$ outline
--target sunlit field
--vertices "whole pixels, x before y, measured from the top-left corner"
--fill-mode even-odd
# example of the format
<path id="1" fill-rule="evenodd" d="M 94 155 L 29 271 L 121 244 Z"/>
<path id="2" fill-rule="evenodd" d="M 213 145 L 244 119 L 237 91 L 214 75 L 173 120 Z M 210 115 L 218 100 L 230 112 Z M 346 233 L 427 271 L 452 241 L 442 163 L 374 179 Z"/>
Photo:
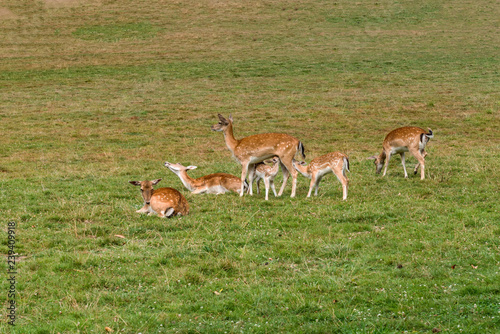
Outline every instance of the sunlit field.
<path id="1" fill-rule="evenodd" d="M 500 168 L 499 4 L 495 1 L 284 1 L 221 1 L 7 0 L 0 3 L 0 190 L 2 274 L 0 333 L 496 333 L 500 327 Z M 310 181 L 299 174 L 296 198 L 291 198 L 291 178 L 282 196 L 264 200 L 264 194 L 191 195 L 177 176 L 162 165 L 167 161 L 198 167 L 188 173 L 194 178 L 219 171 L 240 176 L 241 168 L 225 145 L 224 135 L 209 128 L 219 121 L 217 115 L 233 116 L 235 138 L 269 132 L 288 133 L 305 144 L 306 161 L 336 150 L 348 154 L 350 165 L 348 198 L 343 202 L 341 184 L 332 173 L 322 179 L 318 196 L 306 198 Z M 375 165 L 365 158 L 381 152 L 385 134 L 403 125 L 433 129 L 434 135 L 426 147 L 426 180 L 412 174 L 416 159 L 406 154 L 409 178 L 405 179 L 399 155 L 391 159 L 386 177 L 375 174 Z M 143 204 L 140 190 L 127 182 L 163 178 L 157 187 L 174 187 L 185 196 L 191 208 L 188 216 L 167 219 L 135 213 Z M 15 266 L 9 265 L 9 250 L 15 254 Z M 281 171 L 275 184 L 279 190 L 282 180 Z M 14 267 L 15 284 L 8 280 Z M 17 309 L 8 310 L 13 300 Z"/>

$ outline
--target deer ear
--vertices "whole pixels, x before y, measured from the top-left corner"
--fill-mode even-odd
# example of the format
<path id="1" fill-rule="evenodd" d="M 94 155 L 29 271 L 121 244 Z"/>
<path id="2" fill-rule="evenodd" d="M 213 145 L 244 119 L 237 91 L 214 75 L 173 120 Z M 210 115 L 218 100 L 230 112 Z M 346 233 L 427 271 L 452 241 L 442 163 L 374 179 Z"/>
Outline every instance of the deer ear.
<path id="1" fill-rule="evenodd" d="M 129 181 L 129 183 L 133 185 L 138 186 L 140 185 L 140 182 L 138 181 Z"/>
<path id="2" fill-rule="evenodd" d="M 229 117 L 229 121 L 232 122 L 233 122 L 232 114 L 230 114 Z"/>
<path id="3" fill-rule="evenodd" d="M 373 156 L 368 157 L 365 159 L 370 160 L 376 160 L 377 158 L 377 156 L 375 155 Z"/>
<path id="4" fill-rule="evenodd" d="M 224 122 L 227 120 L 220 114 L 218 114 L 218 117 L 220 121 Z"/>
<path id="5" fill-rule="evenodd" d="M 159 183 L 162 179 L 161 178 L 159 179 L 153 180 L 151 181 L 153 185 L 155 185 Z"/>
<path id="6" fill-rule="evenodd" d="M 197 168 L 197 166 L 189 165 L 191 166 L 187 166 L 186 169 L 188 170 L 192 170 Z"/>

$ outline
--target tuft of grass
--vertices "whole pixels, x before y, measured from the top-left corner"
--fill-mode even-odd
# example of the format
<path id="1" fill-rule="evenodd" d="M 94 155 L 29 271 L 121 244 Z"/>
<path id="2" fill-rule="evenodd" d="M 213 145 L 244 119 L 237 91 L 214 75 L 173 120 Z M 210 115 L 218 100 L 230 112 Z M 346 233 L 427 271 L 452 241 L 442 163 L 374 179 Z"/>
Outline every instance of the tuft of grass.
<path id="1" fill-rule="evenodd" d="M 104 42 L 116 42 L 122 39 L 149 39 L 154 37 L 158 33 L 160 29 L 149 23 L 141 22 L 137 23 L 132 23 L 118 24 L 106 25 L 86 26 L 77 28 L 72 34 L 76 37 L 85 40 Z"/>

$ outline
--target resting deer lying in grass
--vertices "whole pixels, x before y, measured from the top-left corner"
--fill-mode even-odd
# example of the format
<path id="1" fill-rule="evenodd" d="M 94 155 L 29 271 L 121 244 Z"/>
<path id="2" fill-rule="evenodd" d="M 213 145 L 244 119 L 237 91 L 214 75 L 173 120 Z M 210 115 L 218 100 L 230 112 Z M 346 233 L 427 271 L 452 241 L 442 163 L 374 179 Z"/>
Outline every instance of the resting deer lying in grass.
<path id="1" fill-rule="evenodd" d="M 314 186 L 315 188 L 315 196 L 317 196 L 320 181 L 325 174 L 334 173 L 339 181 L 341 182 L 343 191 L 343 200 L 346 200 L 348 188 L 348 180 L 346 176 L 346 171 L 349 171 L 349 162 L 347 156 L 339 152 L 333 152 L 316 158 L 311 161 L 309 165 L 306 166 L 304 162 L 293 161 L 294 167 L 304 176 L 311 179 L 309 191 L 307 197 L 310 197 Z"/>
<path id="2" fill-rule="evenodd" d="M 144 201 L 144 205 L 141 209 L 136 211 L 139 213 L 149 213 L 149 215 L 156 213 L 161 217 L 170 217 L 174 215 L 187 215 L 189 211 L 189 206 L 187 201 L 181 193 L 175 189 L 171 188 L 165 188 L 153 189 L 153 186 L 159 183 L 163 179 L 157 179 L 150 181 L 130 181 L 128 182 L 136 186 L 140 186 L 141 191 Z"/>
<path id="3" fill-rule="evenodd" d="M 263 162 L 258 163 L 250 166 L 248 174 L 249 182 L 249 192 L 252 196 L 252 185 L 254 180 L 256 181 L 257 189 L 257 193 L 260 193 L 259 184 L 261 179 L 265 180 L 264 181 L 266 194 L 265 195 L 265 200 L 268 200 L 269 187 L 271 187 L 276 198 L 277 194 L 275 189 L 274 180 L 279 170 L 279 160 L 276 156 L 271 160 L 273 165 L 271 166 L 267 165 Z"/>
<path id="4" fill-rule="evenodd" d="M 241 188 L 240 197 L 244 194 L 243 186 L 248 172 L 249 166 L 257 163 L 274 156 L 278 156 L 283 172 L 283 183 L 277 196 L 281 196 L 283 192 L 290 173 L 292 174 L 292 190 L 291 197 L 295 197 L 296 190 L 297 172 L 293 167 L 292 162 L 295 155 L 300 152 L 305 159 L 303 144 L 297 139 L 289 135 L 280 133 L 268 133 L 252 135 L 239 140 L 234 137 L 233 132 L 233 121 L 231 116 L 227 119 L 219 114 L 219 123 L 210 127 L 214 131 L 219 131 L 223 132 L 227 147 L 232 152 L 233 156 L 242 166 L 241 182 Z"/>
<path id="5" fill-rule="evenodd" d="M 232 191 L 239 193 L 242 188 L 242 184 L 240 179 L 233 175 L 225 173 L 219 173 L 211 174 L 195 179 L 191 178 L 187 173 L 188 170 L 196 169 L 196 166 L 188 166 L 186 167 L 178 163 L 176 164 L 167 162 L 163 165 L 168 168 L 179 177 L 185 187 L 194 194 L 223 194 L 227 192 Z M 246 182 L 243 183 L 243 190 L 247 188 Z"/>
<path id="6" fill-rule="evenodd" d="M 417 175 L 418 168 L 421 167 L 421 180 L 425 179 L 425 158 L 427 154 L 425 151 L 425 147 L 428 141 L 433 137 L 433 133 L 430 128 L 428 134 L 422 128 L 416 127 L 401 127 L 390 132 L 385 138 L 383 142 L 383 150 L 380 155 L 376 155 L 366 159 L 373 159 L 376 166 L 376 172 L 378 175 L 381 171 L 385 160 L 385 166 L 383 176 L 385 176 L 391 156 L 395 154 L 400 154 L 404 171 L 405 178 L 409 177 L 408 176 L 405 164 L 405 152 L 410 152 L 418 161 L 413 173 Z"/>

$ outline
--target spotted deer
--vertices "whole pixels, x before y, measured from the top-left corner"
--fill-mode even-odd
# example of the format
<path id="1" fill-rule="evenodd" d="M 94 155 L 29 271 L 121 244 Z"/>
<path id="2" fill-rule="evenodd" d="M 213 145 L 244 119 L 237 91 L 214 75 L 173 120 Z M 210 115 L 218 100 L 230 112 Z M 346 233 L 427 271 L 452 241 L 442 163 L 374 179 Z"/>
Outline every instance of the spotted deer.
<path id="1" fill-rule="evenodd" d="M 165 188 L 153 189 L 153 186 L 159 183 L 162 179 L 151 180 L 153 181 L 130 181 L 128 182 L 136 186 L 140 186 L 140 188 L 144 202 L 144 206 L 135 212 L 142 213 L 147 213 L 151 215 L 155 213 L 162 217 L 171 217 L 175 215 L 187 215 L 189 211 L 189 206 L 187 201 L 181 193 L 175 189 L 171 188 Z"/>
<path id="2" fill-rule="evenodd" d="M 247 176 L 248 170 L 250 165 L 255 164 L 275 156 L 279 158 L 283 173 L 283 183 L 277 196 L 281 196 L 283 192 L 290 173 L 292 176 L 292 188 L 291 197 L 295 197 L 296 190 L 297 172 L 293 167 L 292 162 L 294 156 L 300 152 L 305 159 L 303 144 L 297 139 L 289 135 L 280 133 L 268 133 L 252 135 L 238 140 L 234 137 L 233 130 L 233 120 L 231 116 L 227 119 L 218 113 L 219 123 L 210 127 L 214 131 L 223 132 L 226 144 L 233 156 L 242 166 L 241 181 L 241 189 L 240 196 L 244 195 L 243 184 Z"/>
<path id="3" fill-rule="evenodd" d="M 274 180 L 279 170 L 279 160 L 276 156 L 271 160 L 272 166 L 268 165 L 263 162 L 251 165 L 249 168 L 248 176 L 249 180 L 249 187 L 248 191 L 251 196 L 252 194 L 252 185 L 254 180 L 256 181 L 257 193 L 260 193 L 259 184 L 261 179 L 265 180 L 264 181 L 265 187 L 265 200 L 268 200 L 269 188 L 271 187 L 276 198 L 277 194 L 275 189 Z"/>
<path id="4" fill-rule="evenodd" d="M 293 161 L 294 168 L 304 176 L 311 179 L 309 190 L 307 197 L 310 197 L 314 187 L 315 189 L 315 197 L 318 193 L 319 184 L 324 175 L 331 173 L 335 174 L 342 185 L 343 193 L 343 200 L 346 200 L 348 189 L 348 180 L 346 176 L 346 171 L 349 171 L 349 161 L 347 156 L 340 152 L 332 152 L 313 159 L 308 166 L 303 162 Z"/>
<path id="5" fill-rule="evenodd" d="M 163 164 L 166 167 L 178 176 L 185 187 L 194 194 L 223 194 L 227 192 L 232 191 L 239 193 L 242 187 L 241 180 L 237 177 L 233 175 L 225 173 L 219 173 L 211 174 L 195 179 L 191 178 L 187 173 L 188 170 L 192 170 L 198 168 L 195 166 L 188 166 L 186 167 L 178 163 L 171 163 L 167 161 Z M 243 183 L 243 189 L 247 188 L 246 182 Z"/>
<path id="6" fill-rule="evenodd" d="M 425 179 L 425 158 L 427 154 L 425 150 L 426 145 L 431 138 L 433 138 L 433 133 L 431 129 L 428 129 L 428 134 L 422 128 L 416 127 L 401 127 L 390 132 L 385 138 L 383 142 L 383 151 L 378 156 L 376 155 L 366 158 L 369 159 L 373 159 L 376 166 L 376 174 L 380 173 L 385 161 L 385 166 L 383 176 L 385 176 L 391 156 L 395 154 L 400 154 L 405 176 L 406 179 L 408 176 L 405 164 L 405 152 L 410 152 L 418 161 L 413 173 L 417 175 L 418 168 L 421 167 L 421 180 Z"/>

